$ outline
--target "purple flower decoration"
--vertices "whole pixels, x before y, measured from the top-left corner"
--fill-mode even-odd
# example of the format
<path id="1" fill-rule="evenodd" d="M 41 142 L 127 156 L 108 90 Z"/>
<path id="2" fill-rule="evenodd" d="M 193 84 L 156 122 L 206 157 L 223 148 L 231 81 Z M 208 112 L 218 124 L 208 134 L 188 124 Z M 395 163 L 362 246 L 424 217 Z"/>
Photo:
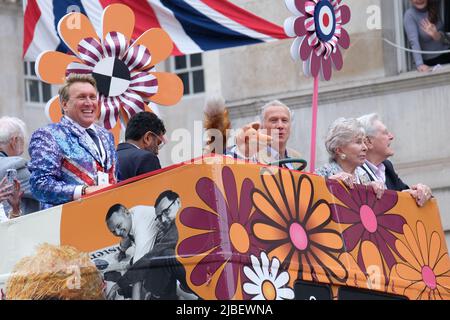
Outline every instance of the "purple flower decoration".
<path id="1" fill-rule="evenodd" d="M 224 194 L 215 182 L 209 178 L 203 177 L 196 183 L 196 192 L 200 198 L 209 208 L 189 207 L 184 209 L 180 215 L 180 238 L 176 253 L 182 257 L 202 257 L 193 265 L 185 263 L 188 280 L 197 287 L 211 284 L 215 285 L 215 296 L 202 296 L 208 299 L 225 299 L 242 298 L 241 286 L 245 276 L 242 268 L 246 264 L 250 264 L 249 258 L 251 254 L 256 255 L 261 251 L 256 246 L 251 230 L 251 217 L 255 212 L 251 198 L 251 192 L 254 187 L 253 182 L 247 178 L 243 180 L 238 198 L 238 190 L 233 172 L 229 167 L 223 167 L 222 172 L 222 178 Z"/>
<path id="2" fill-rule="evenodd" d="M 296 38 L 291 48 L 291 54 L 294 60 L 301 59 L 304 63 L 304 75 L 316 77 L 321 73 L 322 78 L 328 81 L 331 78 L 333 66 L 336 70 L 341 70 L 343 66 L 343 58 L 339 47 L 346 49 L 350 47 L 350 38 L 347 32 L 342 26 L 350 22 L 351 12 L 347 5 L 341 4 L 342 0 L 285 0 L 287 8 L 295 15 L 286 20 L 284 25 L 285 33 L 290 37 Z"/>
<path id="3" fill-rule="evenodd" d="M 398 197 L 396 192 L 386 191 L 383 195 L 381 199 L 377 199 L 374 193 L 370 188 L 363 186 L 358 186 L 353 189 L 348 190 L 341 184 L 335 181 L 327 180 L 327 187 L 345 206 L 336 203 L 331 205 L 332 220 L 341 224 L 351 224 L 342 234 L 347 252 L 351 252 L 358 244 L 358 264 L 362 270 L 366 270 L 363 260 L 361 250 L 361 246 L 364 241 L 370 241 L 376 245 L 390 270 L 396 261 L 392 251 L 399 255 L 395 245 L 396 237 L 392 232 L 403 234 L 403 225 L 407 222 L 402 216 L 388 212 L 397 204 Z"/>

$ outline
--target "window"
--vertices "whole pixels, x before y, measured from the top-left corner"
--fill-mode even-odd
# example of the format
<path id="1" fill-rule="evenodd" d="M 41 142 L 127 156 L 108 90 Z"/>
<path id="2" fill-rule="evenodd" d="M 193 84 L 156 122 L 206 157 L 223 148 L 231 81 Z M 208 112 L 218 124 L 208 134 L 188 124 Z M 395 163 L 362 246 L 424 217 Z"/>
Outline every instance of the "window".
<path id="1" fill-rule="evenodd" d="M 184 86 L 184 95 L 188 95 L 201 93 L 205 92 L 204 69 L 203 71 L 202 54 L 200 53 L 189 55 L 179 56 L 172 58 L 171 66 L 171 70 L 178 75 L 183 82 Z"/>
<path id="2" fill-rule="evenodd" d="M 52 95 L 51 89 L 51 85 L 44 83 L 40 81 L 35 72 L 35 62 L 30 62 L 24 61 L 24 73 L 25 87 L 24 85 L 25 93 L 25 102 L 29 104 L 45 104 L 51 99 Z"/>
<path id="3" fill-rule="evenodd" d="M 444 28 L 445 32 L 450 33 L 450 3 L 447 1 L 439 1 L 440 7 L 440 16 L 444 24 Z M 404 31 L 403 22 L 403 15 L 406 10 L 411 6 L 410 0 L 402 0 L 401 21 L 401 29 L 403 33 L 404 41 L 404 46 L 410 50 L 410 45 L 407 39 L 407 37 Z M 413 57 L 411 52 L 405 53 L 406 65 L 406 71 L 415 70 L 415 66 Z"/>

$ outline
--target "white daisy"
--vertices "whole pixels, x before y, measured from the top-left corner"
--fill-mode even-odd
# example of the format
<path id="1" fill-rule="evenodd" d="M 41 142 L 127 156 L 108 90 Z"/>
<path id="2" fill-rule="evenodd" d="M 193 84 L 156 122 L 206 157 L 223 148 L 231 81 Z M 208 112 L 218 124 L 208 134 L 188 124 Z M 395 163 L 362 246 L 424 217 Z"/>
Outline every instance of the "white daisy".
<path id="1" fill-rule="evenodd" d="M 289 274 L 285 271 L 279 273 L 280 262 L 277 258 L 273 258 L 271 262 L 265 252 L 261 252 L 261 262 L 256 256 L 252 255 L 251 258 L 253 269 L 246 266 L 244 268 L 244 273 L 251 282 L 244 283 L 243 288 L 244 292 L 254 297 L 251 300 L 275 300 L 294 299 L 294 292 L 290 287 L 285 287 L 289 281 Z"/>

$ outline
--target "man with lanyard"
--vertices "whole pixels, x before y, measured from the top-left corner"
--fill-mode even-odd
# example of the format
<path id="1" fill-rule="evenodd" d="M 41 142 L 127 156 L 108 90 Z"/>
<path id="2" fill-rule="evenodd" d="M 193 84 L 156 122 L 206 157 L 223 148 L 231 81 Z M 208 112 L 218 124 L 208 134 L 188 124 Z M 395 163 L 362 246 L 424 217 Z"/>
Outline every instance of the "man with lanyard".
<path id="1" fill-rule="evenodd" d="M 390 146 L 394 137 L 393 135 L 381 121 L 377 114 L 373 113 L 362 116 L 358 119 L 362 125 L 366 133 L 367 159 L 362 167 L 367 173 L 372 181 L 380 181 L 384 183 L 387 189 L 408 192 L 416 201 L 419 206 L 423 206 L 432 196 L 431 190 L 428 186 L 419 183 L 410 187 L 403 182 L 398 176 L 394 169 L 393 164 L 387 159 L 395 153 Z"/>
<path id="2" fill-rule="evenodd" d="M 31 139 L 29 151 L 31 158 L 29 169 L 31 173 L 30 181 L 32 193 L 41 203 L 43 209 L 75 200 L 113 184 L 118 180 L 116 170 L 117 158 L 112 134 L 105 129 L 95 124 L 98 113 L 98 99 L 95 79 L 89 75 L 71 74 L 66 80 L 65 84 L 59 91 L 63 117 L 59 123 L 51 124 L 34 132 Z"/>

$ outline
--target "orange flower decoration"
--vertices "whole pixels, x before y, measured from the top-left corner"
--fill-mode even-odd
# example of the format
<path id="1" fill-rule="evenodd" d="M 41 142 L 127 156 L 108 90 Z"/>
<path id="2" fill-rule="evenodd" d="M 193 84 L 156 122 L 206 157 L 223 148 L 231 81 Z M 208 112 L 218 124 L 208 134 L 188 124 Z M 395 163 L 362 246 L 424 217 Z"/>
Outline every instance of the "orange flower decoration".
<path id="1" fill-rule="evenodd" d="M 391 275 L 391 282 L 401 279 L 406 284 L 403 294 L 411 299 L 426 299 L 433 300 L 450 299 L 450 263 L 448 254 L 442 244 L 441 238 L 437 232 L 433 231 L 428 239 L 424 224 L 419 220 L 416 225 L 416 234 L 414 234 L 409 225 L 404 225 L 404 232 L 406 243 L 398 239 L 395 244 L 404 261 L 399 263 L 393 267 L 392 271 L 396 276 Z"/>
<path id="2" fill-rule="evenodd" d="M 332 277 L 342 282 L 346 281 L 348 274 L 343 263 L 339 261 L 335 254 L 342 252 L 343 240 L 338 232 L 327 228 L 331 220 L 330 205 L 323 199 L 314 203 L 314 189 L 311 179 L 305 175 L 301 175 L 299 179 L 287 170 L 279 170 L 277 175 L 266 168 L 261 171 L 262 181 L 265 191 L 254 189 L 252 199 L 255 206 L 260 212 L 256 212 L 254 217 L 253 228 L 254 235 L 264 244 L 270 259 L 277 257 L 282 263 L 282 267 L 287 269 L 290 274 L 290 286 L 299 278 L 310 281 L 315 280 L 327 283 L 331 282 Z"/>
<path id="3" fill-rule="evenodd" d="M 181 80 L 174 74 L 162 72 L 155 72 L 155 65 L 170 56 L 173 48 L 173 43 L 165 31 L 156 28 L 145 31 L 139 38 L 133 41 L 132 36 L 135 25 L 135 17 L 133 11 L 127 6 L 120 4 L 114 4 L 105 8 L 102 18 L 103 33 L 101 41 L 94 28 L 87 17 L 81 13 L 73 12 L 66 15 L 58 22 L 58 31 L 62 39 L 70 50 L 69 54 L 53 51 L 48 51 L 41 53 L 36 62 L 36 74 L 45 82 L 52 84 L 63 84 L 67 75 L 71 73 L 91 74 L 96 80 L 99 93 L 100 120 L 107 129 L 114 128 L 120 117 L 123 126 L 128 118 L 136 113 L 146 110 L 150 110 L 147 104 L 151 102 L 164 105 L 174 105 L 181 99 L 183 92 L 183 85 Z M 54 122 L 60 121 L 61 115 L 58 97 L 54 97 L 47 105 L 46 110 L 47 116 Z"/>
<path id="4" fill-rule="evenodd" d="M 360 250 L 363 262 L 366 270 L 362 270 L 354 258 L 350 253 L 346 252 L 340 255 L 339 259 L 343 264 L 347 265 L 349 274 L 346 285 L 355 287 L 381 291 L 386 291 L 388 280 L 383 273 L 384 268 L 382 256 L 375 244 L 370 241 L 363 241 Z"/>

